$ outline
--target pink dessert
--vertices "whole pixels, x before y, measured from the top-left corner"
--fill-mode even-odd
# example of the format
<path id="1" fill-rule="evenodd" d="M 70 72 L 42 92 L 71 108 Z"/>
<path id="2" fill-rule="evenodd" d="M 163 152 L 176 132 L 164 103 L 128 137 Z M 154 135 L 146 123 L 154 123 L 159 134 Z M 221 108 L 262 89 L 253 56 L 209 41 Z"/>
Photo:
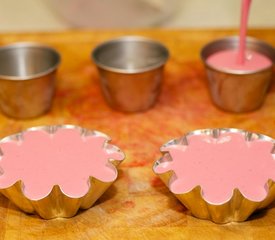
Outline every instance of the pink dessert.
<path id="1" fill-rule="evenodd" d="M 271 67 L 273 63 L 272 62 L 269 58 L 261 54 L 254 51 L 246 51 L 245 60 L 244 64 L 239 64 L 237 60 L 238 56 L 238 50 L 233 49 L 229 50 L 220 51 L 214 54 L 207 58 L 207 63 L 215 68 L 226 70 L 230 70 L 251 71 L 257 71 L 265 69 Z"/>
<path id="2" fill-rule="evenodd" d="M 241 65 L 245 64 L 246 60 L 246 37 L 247 33 L 248 19 L 251 2 L 251 0 L 242 0 L 242 4 L 241 19 L 240 27 L 239 40 L 239 46 L 237 59 L 237 63 Z"/>
<path id="3" fill-rule="evenodd" d="M 125 157 L 123 153 L 113 146 L 107 143 L 108 137 L 97 132 L 82 133 L 80 128 L 73 128 L 67 127 L 65 128 L 57 128 L 56 132 L 51 132 L 44 130 L 35 128 L 25 132 L 12 142 L 10 138 L 1 141 L 0 146 L 2 155 L 0 161 L 0 168 L 1 172 L 0 181 L 0 189 L 4 189 L 9 187 L 21 180 L 23 184 L 23 191 L 26 197 L 32 200 L 38 200 L 48 195 L 51 191 L 54 185 L 58 185 L 63 193 L 68 196 L 74 198 L 78 198 L 83 196 L 89 191 L 89 177 L 93 177 L 103 182 L 112 182 L 117 176 L 117 170 L 108 160 L 121 160 Z"/>
<path id="4" fill-rule="evenodd" d="M 226 70 L 254 71 L 259 71 L 268 68 L 273 64 L 271 60 L 267 57 L 257 52 L 246 49 L 246 40 L 248 20 L 249 11 L 251 3 L 251 0 L 242 0 L 242 9 L 240 29 L 239 40 L 239 45 L 238 49 L 231 49 L 218 52 L 208 57 L 207 62 L 209 65 L 215 68 Z"/>
<path id="5" fill-rule="evenodd" d="M 211 135 L 202 133 L 191 135 L 187 135 L 186 139 L 188 143 L 184 144 L 168 143 L 161 150 L 170 154 L 172 160 L 161 161 L 155 168 L 155 173 L 162 174 L 171 170 L 175 173 L 172 176 L 169 183 L 169 187 L 172 192 L 176 194 L 183 194 L 191 191 L 197 186 L 201 186 L 201 192 L 203 199 L 209 203 L 217 205 L 223 204 L 229 201 L 233 194 L 234 189 L 238 189 L 244 197 L 252 201 L 258 202 L 263 200 L 268 195 L 268 188 L 267 183 L 269 179 L 275 181 L 275 157 L 272 151 L 274 151 L 274 142 L 264 139 L 256 137 L 248 138 L 244 132 L 232 131 L 220 131 L 219 135 L 215 137 Z"/>

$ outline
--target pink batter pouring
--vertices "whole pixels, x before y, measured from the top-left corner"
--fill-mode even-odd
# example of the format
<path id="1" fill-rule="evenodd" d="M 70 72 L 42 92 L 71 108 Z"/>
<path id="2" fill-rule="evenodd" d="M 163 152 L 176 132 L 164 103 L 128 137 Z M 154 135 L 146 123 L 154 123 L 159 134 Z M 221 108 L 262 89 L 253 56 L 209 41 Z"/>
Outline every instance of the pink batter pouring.
<path id="1" fill-rule="evenodd" d="M 255 71 L 264 69 L 269 67 L 272 65 L 272 61 L 270 59 L 263 55 L 254 51 L 246 51 L 246 40 L 247 30 L 248 18 L 251 0 L 242 0 L 242 10 L 241 23 L 239 41 L 239 49 L 233 50 L 235 49 L 222 51 L 216 53 L 212 55 L 207 59 L 207 63 L 212 66 L 221 69 L 236 70 L 251 71 Z"/>
<path id="2" fill-rule="evenodd" d="M 173 160 L 162 162 L 155 169 L 156 173 L 161 174 L 173 170 L 174 176 L 170 179 L 169 186 L 170 190 L 176 194 L 182 194 L 190 191 L 197 186 L 201 186 L 203 198 L 208 202 L 214 204 L 222 204 L 230 200 L 235 188 L 239 189 L 242 194 L 247 198 L 253 201 L 262 201 L 267 195 L 266 185 L 269 179 L 275 180 L 275 160 L 271 153 L 273 146 L 273 142 L 262 140 L 258 140 L 246 141 L 244 135 L 240 133 L 221 133 L 218 138 L 203 134 L 199 135 L 192 135 L 187 137 L 188 145 L 172 145 L 162 148 L 162 151 L 169 152 Z"/>

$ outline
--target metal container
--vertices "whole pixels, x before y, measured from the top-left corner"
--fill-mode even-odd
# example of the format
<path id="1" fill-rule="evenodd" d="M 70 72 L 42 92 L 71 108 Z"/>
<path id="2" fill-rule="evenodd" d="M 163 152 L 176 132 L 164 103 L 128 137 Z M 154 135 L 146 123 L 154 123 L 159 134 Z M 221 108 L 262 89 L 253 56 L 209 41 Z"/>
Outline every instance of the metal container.
<path id="1" fill-rule="evenodd" d="M 228 141 L 228 136 L 220 137 L 222 134 L 233 133 L 239 134 L 243 138 L 247 145 L 248 150 L 252 151 L 253 142 L 256 141 L 269 145 L 264 147 L 264 155 L 268 154 L 270 158 L 275 160 L 274 156 L 275 150 L 275 140 L 265 135 L 249 132 L 240 129 L 226 128 L 220 129 L 204 129 L 192 131 L 177 139 L 172 139 L 161 147 L 162 157 L 154 163 L 153 170 L 161 179 L 169 189 L 179 200 L 186 208 L 190 210 L 191 214 L 197 218 L 210 220 L 216 223 L 224 224 L 224 223 L 245 221 L 254 211 L 265 208 L 275 200 L 275 177 L 274 173 L 270 176 L 266 176 L 270 170 L 260 156 L 255 156 L 260 163 L 257 169 L 251 169 L 249 164 L 245 174 L 241 177 L 230 169 L 228 174 L 232 175 L 235 179 L 242 179 L 241 183 L 237 180 L 234 187 L 231 190 L 231 196 L 218 204 L 210 201 L 205 198 L 204 192 L 207 188 L 206 183 L 199 181 L 200 175 L 196 172 L 199 166 L 204 160 L 204 150 L 201 144 L 199 150 L 192 154 L 187 149 L 193 144 L 189 137 L 196 136 L 206 136 L 205 144 L 213 142 L 217 145 L 217 142 L 223 143 Z M 243 193 L 242 190 L 245 189 L 246 184 L 250 184 L 251 174 L 258 176 L 265 176 L 265 182 L 255 183 L 254 190 L 258 193 L 262 191 L 266 191 L 266 195 L 263 200 L 255 201 L 250 200 L 247 192 Z M 192 162 L 193 170 L 184 165 L 185 171 L 197 176 L 195 181 L 190 179 L 185 175 L 180 175 L 178 169 L 174 168 L 173 161 L 191 161 L 187 156 L 193 156 Z M 224 189 L 224 179 L 218 176 L 219 181 L 215 181 L 217 173 L 207 166 L 205 169 L 205 174 L 213 174 L 212 182 L 216 184 L 216 189 Z M 174 181 L 178 181 L 177 184 L 187 184 L 189 190 L 181 193 L 176 193 L 171 190 L 171 185 Z M 175 159 L 175 155 L 171 152 L 171 148 L 181 152 L 181 158 Z M 222 157 L 219 161 L 224 168 L 229 169 L 227 164 Z M 242 154 L 235 162 L 240 162 L 244 159 Z M 238 148 L 232 148 L 232 152 L 238 153 Z M 157 168 L 162 165 L 161 173 Z M 215 158 L 214 152 L 212 156 L 213 162 Z M 186 150 L 187 154 L 183 155 Z M 238 163 L 235 167 L 238 168 Z M 259 188 L 262 190 L 258 192 Z"/>
<path id="2" fill-rule="evenodd" d="M 14 118 L 29 118 L 36 117 L 46 112 L 50 109 L 55 87 L 55 76 L 56 70 L 60 62 L 60 56 L 57 51 L 50 47 L 35 43 L 14 43 L 0 48 L 0 107 L 3 113 Z"/>
<path id="3" fill-rule="evenodd" d="M 92 58 L 97 66 L 100 74 L 102 92 L 110 106 L 117 110 L 129 112 L 145 111 L 154 105 L 159 94 L 163 77 L 163 68 L 169 56 L 167 48 L 160 43 L 147 38 L 136 36 L 127 36 L 106 42 L 96 47 L 92 53 Z"/>
<path id="4" fill-rule="evenodd" d="M 103 133 L 86 129 L 73 125 L 59 125 L 55 126 L 42 126 L 30 128 L 22 132 L 8 136 L 0 140 L 1 155 L 0 170 L 0 193 L 4 195 L 23 211 L 27 213 L 36 213 L 41 217 L 45 219 L 49 219 L 61 217 L 74 217 L 79 209 L 86 209 L 90 208 L 115 180 L 118 174 L 117 167 L 124 158 L 124 153 L 117 147 L 108 142 L 112 139 Z M 83 148 L 87 147 L 91 139 L 97 139 L 98 144 L 97 148 L 84 158 L 89 158 L 89 164 L 82 163 L 83 156 L 75 158 L 75 164 L 76 168 L 72 170 L 68 169 L 68 164 L 64 164 L 68 159 L 68 150 L 72 155 L 70 156 L 77 156 L 79 149 L 70 148 L 66 150 L 60 147 L 60 154 L 54 158 L 55 164 L 54 166 L 60 168 L 60 176 L 68 182 L 70 178 L 73 185 L 78 185 L 77 189 L 81 188 L 83 183 L 86 184 L 87 191 L 80 195 L 76 195 L 69 192 L 62 184 L 58 183 L 56 179 L 52 181 L 51 174 L 54 170 L 50 163 L 45 161 L 39 166 L 35 167 L 29 163 L 20 150 L 30 136 L 25 134 L 32 132 L 42 132 L 45 137 L 43 140 L 45 143 L 42 148 L 36 148 L 36 158 L 40 154 L 44 154 L 51 151 L 49 141 L 53 141 L 59 130 L 75 130 L 80 131 L 73 136 L 83 140 Z M 109 171 L 113 171 L 114 179 L 103 180 L 92 174 L 82 175 L 80 179 L 76 177 L 75 171 L 78 171 L 77 165 L 83 166 L 84 164 L 90 173 L 95 171 L 101 172 L 108 167 Z M 41 189 L 45 189 L 46 184 L 48 189 L 38 198 L 32 198 L 27 196 L 26 189 L 31 190 L 31 186 L 35 186 L 35 183 Z M 13 164 L 12 168 L 8 168 L 3 161 L 12 161 L 9 158 L 14 153 L 18 155 L 16 160 L 22 163 Z M 32 170 L 33 168 L 35 181 L 31 182 L 25 181 L 27 172 Z M 38 172 L 49 178 L 49 182 L 42 184 L 38 179 L 42 176 Z M 73 143 L 77 139 L 71 139 L 67 137 L 65 140 L 66 144 Z M 21 167 L 19 176 L 14 176 L 20 164 Z M 8 150 L 13 147 L 12 153 Z M 13 176 L 12 181 L 7 179 Z M 63 140 L 59 137 L 57 141 Z M 12 182 L 12 185 L 6 182 Z M 59 157 L 62 153 L 62 158 Z M 101 161 L 103 157 L 104 161 Z"/>
<path id="5" fill-rule="evenodd" d="M 230 49 L 238 49 L 239 39 L 238 37 L 228 37 L 226 38 L 214 41 L 206 45 L 201 52 L 201 58 L 205 65 L 208 78 L 209 87 L 213 102 L 219 107 L 224 110 L 237 113 L 255 110 L 261 106 L 264 100 L 272 78 L 272 66 L 258 71 L 245 71 L 225 69 L 216 68 L 208 64 L 207 61 L 208 57 L 217 52 Z M 246 48 L 262 54 L 268 58 L 274 63 L 275 61 L 275 51 L 273 47 L 262 41 L 248 37 L 246 41 Z"/>

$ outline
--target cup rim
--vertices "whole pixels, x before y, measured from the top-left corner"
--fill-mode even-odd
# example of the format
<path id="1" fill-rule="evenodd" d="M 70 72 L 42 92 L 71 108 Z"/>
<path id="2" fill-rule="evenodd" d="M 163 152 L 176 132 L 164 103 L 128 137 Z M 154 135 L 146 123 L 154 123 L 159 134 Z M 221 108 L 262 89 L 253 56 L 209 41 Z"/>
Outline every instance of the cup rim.
<path id="1" fill-rule="evenodd" d="M 98 67 L 105 70 L 116 73 L 129 74 L 134 74 L 141 73 L 156 69 L 164 65 L 167 61 L 170 56 L 169 50 L 168 49 L 165 45 L 158 41 L 150 38 L 141 36 L 130 35 L 128 36 L 124 36 L 105 41 L 95 47 L 91 54 L 91 59 L 93 60 L 97 67 Z M 111 44 L 122 43 L 124 42 L 144 42 L 149 43 L 156 46 L 161 50 L 165 53 L 164 54 L 162 58 L 158 63 L 145 67 L 138 68 L 134 69 L 129 69 L 114 67 L 109 66 L 105 64 L 98 60 L 98 56 L 97 56 L 103 48 Z"/>
<path id="2" fill-rule="evenodd" d="M 238 47 L 238 41 L 239 37 L 237 36 L 230 36 L 226 37 L 220 38 L 219 39 L 212 41 L 207 44 L 201 49 L 200 54 L 201 59 L 206 67 L 215 71 L 221 72 L 229 74 L 240 75 L 246 75 L 258 73 L 266 71 L 270 69 L 274 66 L 275 60 L 275 49 L 271 45 L 266 42 L 253 37 L 247 36 L 246 38 L 246 42 L 252 44 L 254 44 L 254 46 L 259 46 L 259 48 L 266 49 L 269 51 L 269 54 L 265 54 L 265 53 L 256 49 L 253 49 L 254 51 L 259 52 L 269 59 L 270 59 L 272 63 L 271 66 L 258 70 L 234 70 L 226 68 L 222 68 L 216 67 L 207 63 L 207 58 L 211 55 L 223 49 L 218 50 L 214 51 L 213 52 L 209 54 L 209 51 L 216 45 L 221 44 L 226 42 L 229 43 L 229 47 L 225 48 L 224 46 L 224 49 L 233 49 Z"/>
<path id="3" fill-rule="evenodd" d="M 38 73 L 32 74 L 25 76 L 20 76 L 10 75 L 0 74 L 0 79 L 2 80 L 15 81 L 23 81 L 30 80 L 44 76 L 56 70 L 59 65 L 60 65 L 61 61 L 61 57 L 58 51 L 52 47 L 49 46 L 45 44 L 43 44 L 36 42 L 16 42 L 6 45 L 0 47 L 0 54 L 2 50 L 3 51 L 14 49 L 25 48 L 37 48 L 51 52 L 55 56 L 57 60 L 56 60 L 55 64 L 46 70 Z"/>

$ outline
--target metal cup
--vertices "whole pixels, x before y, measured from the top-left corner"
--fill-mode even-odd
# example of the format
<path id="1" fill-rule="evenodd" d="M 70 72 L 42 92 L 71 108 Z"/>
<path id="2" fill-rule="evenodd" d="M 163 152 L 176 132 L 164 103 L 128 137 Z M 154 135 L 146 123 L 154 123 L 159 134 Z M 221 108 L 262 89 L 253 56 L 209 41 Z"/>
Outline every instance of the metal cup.
<path id="1" fill-rule="evenodd" d="M 135 36 L 127 36 L 106 42 L 96 47 L 92 53 L 92 58 L 97 66 L 100 74 L 102 91 L 105 97 L 110 106 L 117 110 L 128 112 L 144 111 L 153 106 L 159 94 L 163 75 L 163 68 L 169 56 L 167 48 L 160 43 L 147 38 Z"/>
<path id="2" fill-rule="evenodd" d="M 268 68 L 256 71 L 245 71 L 225 69 L 216 68 L 207 64 L 207 58 L 217 52 L 230 49 L 238 49 L 239 39 L 238 37 L 228 37 L 226 38 L 214 41 L 206 45 L 201 52 L 201 58 L 205 65 L 208 78 L 209 87 L 213 102 L 219 107 L 224 110 L 238 113 L 255 110 L 261 106 L 264 100 L 272 78 L 272 66 L 268 67 Z M 246 45 L 247 49 L 255 51 L 267 57 L 274 63 L 275 61 L 275 52 L 273 47 L 262 41 L 248 37 L 246 41 Z"/>
<path id="3" fill-rule="evenodd" d="M 14 118 L 30 118 L 38 116 L 48 111 L 51 106 L 55 85 L 55 76 L 56 70 L 60 62 L 60 57 L 57 51 L 50 47 L 34 43 L 18 43 L 6 46 L 0 48 L 0 107 L 3 113 Z"/>

